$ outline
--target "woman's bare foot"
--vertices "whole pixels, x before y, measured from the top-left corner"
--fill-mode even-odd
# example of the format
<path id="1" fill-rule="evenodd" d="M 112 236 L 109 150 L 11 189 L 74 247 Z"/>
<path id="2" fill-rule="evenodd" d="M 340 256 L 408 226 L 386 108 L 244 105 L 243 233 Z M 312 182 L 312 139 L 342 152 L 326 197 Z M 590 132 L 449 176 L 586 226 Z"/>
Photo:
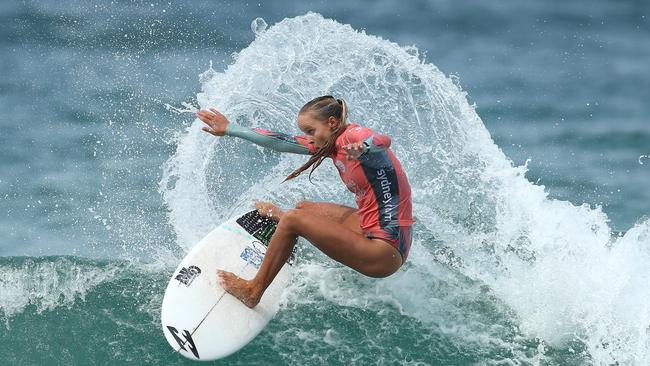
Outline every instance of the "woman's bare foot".
<path id="1" fill-rule="evenodd" d="M 261 215 L 266 217 L 272 220 L 277 223 L 284 214 L 284 212 L 279 207 L 274 204 L 270 202 L 257 201 L 255 203 L 255 207 Z"/>
<path id="2" fill-rule="evenodd" d="M 251 281 L 247 281 L 230 272 L 219 270 L 217 270 L 217 280 L 222 287 L 229 293 L 244 303 L 247 307 L 252 308 L 256 306 L 260 301 L 262 294 L 252 286 Z"/>

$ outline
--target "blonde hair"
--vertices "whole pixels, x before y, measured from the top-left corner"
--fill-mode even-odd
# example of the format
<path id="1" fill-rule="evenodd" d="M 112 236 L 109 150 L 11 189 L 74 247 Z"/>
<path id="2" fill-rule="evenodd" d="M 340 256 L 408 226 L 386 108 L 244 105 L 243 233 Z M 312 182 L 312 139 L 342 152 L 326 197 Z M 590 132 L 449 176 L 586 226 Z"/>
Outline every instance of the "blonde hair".
<path id="1" fill-rule="evenodd" d="M 306 163 L 287 176 L 283 182 L 290 180 L 298 176 L 304 171 L 312 166 L 309 176 L 311 182 L 311 175 L 316 168 L 321 164 L 323 160 L 334 152 L 336 140 L 343 132 L 347 126 L 347 118 L 348 112 L 347 103 L 342 99 L 337 99 L 330 95 L 315 98 L 308 102 L 300 109 L 299 114 L 308 113 L 312 113 L 317 120 L 326 121 L 333 116 L 339 120 L 339 124 L 332 132 L 330 137 L 323 147 L 316 152 Z"/>

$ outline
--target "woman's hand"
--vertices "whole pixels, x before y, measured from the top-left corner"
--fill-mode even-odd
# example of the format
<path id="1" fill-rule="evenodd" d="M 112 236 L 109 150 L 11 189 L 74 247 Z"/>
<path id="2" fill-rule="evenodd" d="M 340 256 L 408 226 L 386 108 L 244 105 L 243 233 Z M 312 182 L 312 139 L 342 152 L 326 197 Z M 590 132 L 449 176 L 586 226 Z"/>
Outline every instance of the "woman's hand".
<path id="1" fill-rule="evenodd" d="M 202 130 L 215 136 L 225 136 L 226 128 L 229 123 L 228 119 L 215 108 L 210 108 L 210 110 L 201 110 L 196 114 L 199 119 L 209 126 L 207 127 L 203 127 Z"/>
<path id="2" fill-rule="evenodd" d="M 362 142 L 356 142 L 358 143 L 353 143 L 343 146 L 343 148 L 347 153 L 347 159 L 349 160 L 353 160 L 358 159 L 361 155 L 367 151 L 368 147 Z"/>

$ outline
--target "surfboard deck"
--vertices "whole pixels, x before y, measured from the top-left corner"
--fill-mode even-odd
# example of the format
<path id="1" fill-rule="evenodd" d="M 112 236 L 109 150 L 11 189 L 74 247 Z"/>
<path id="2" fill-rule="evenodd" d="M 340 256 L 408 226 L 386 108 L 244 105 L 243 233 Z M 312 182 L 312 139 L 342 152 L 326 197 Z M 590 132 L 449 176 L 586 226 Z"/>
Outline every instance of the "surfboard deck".
<path id="1" fill-rule="evenodd" d="M 270 220 L 263 217 L 255 210 L 229 220 L 218 226 L 196 245 L 179 264 L 169 282 L 163 299 L 161 311 L 161 321 L 164 334 L 168 342 L 177 352 L 190 359 L 207 361 L 225 357 L 239 350 L 253 339 L 267 324 L 277 312 L 283 291 L 291 278 L 291 266 L 295 258 L 295 250 L 264 294 L 259 304 L 251 310 L 240 301 L 228 293 L 217 283 L 216 270 L 221 269 L 232 272 L 243 279 L 252 279 L 262 263 L 268 243 L 277 225 Z"/>

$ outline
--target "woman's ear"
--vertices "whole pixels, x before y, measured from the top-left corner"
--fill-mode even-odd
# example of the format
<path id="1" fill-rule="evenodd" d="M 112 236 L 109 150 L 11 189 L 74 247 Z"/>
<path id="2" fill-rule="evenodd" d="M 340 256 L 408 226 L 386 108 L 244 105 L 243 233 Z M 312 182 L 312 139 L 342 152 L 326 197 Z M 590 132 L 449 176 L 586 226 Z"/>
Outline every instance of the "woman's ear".
<path id="1" fill-rule="evenodd" d="M 337 127 L 339 122 L 337 118 L 333 116 L 330 116 L 328 119 L 328 124 L 331 130 Z"/>

